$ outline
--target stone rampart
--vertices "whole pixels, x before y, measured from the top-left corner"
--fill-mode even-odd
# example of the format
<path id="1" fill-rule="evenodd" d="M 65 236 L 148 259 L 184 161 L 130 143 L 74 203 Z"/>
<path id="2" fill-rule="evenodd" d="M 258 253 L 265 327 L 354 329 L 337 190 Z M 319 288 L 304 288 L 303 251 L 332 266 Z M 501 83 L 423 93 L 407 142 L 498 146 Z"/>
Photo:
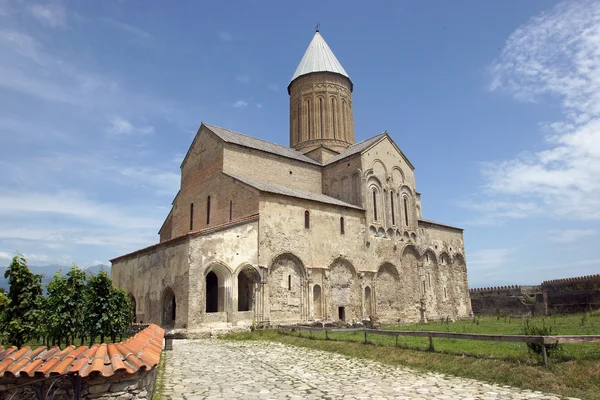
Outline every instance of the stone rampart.
<path id="1" fill-rule="evenodd" d="M 528 286 L 513 285 L 509 286 L 502 286 L 470 289 L 471 303 L 474 314 L 493 314 L 526 315 L 531 315 L 536 313 L 535 303 L 537 294 L 541 292 L 540 286 Z"/>
<path id="2" fill-rule="evenodd" d="M 469 290 L 474 314 L 539 315 L 543 315 L 555 313 L 577 313 L 600 309 L 600 274 L 586 276 L 558 279 L 545 281 L 539 286 L 524 286 L 516 285 L 480 288 L 473 288 Z"/>
<path id="3" fill-rule="evenodd" d="M 541 286 L 545 302 L 549 313 L 572 313 L 583 312 L 600 309 L 600 274 L 544 281 Z"/>

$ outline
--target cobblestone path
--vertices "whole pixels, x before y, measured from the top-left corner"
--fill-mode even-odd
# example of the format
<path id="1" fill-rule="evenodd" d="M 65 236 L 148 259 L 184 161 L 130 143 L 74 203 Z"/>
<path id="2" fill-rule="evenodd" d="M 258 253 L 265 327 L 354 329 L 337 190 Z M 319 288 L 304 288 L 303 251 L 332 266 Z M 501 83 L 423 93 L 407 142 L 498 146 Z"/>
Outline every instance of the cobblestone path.
<path id="1" fill-rule="evenodd" d="M 165 399 L 374 399 L 482 399 L 486 400 L 513 399 L 560 400 L 558 397 L 531 391 L 492 385 L 469 379 L 451 377 L 440 374 L 420 372 L 401 367 L 395 367 L 371 361 L 345 357 L 341 355 L 268 342 L 236 342 L 213 339 L 209 340 L 176 340 L 172 351 L 168 352 L 165 379 Z"/>

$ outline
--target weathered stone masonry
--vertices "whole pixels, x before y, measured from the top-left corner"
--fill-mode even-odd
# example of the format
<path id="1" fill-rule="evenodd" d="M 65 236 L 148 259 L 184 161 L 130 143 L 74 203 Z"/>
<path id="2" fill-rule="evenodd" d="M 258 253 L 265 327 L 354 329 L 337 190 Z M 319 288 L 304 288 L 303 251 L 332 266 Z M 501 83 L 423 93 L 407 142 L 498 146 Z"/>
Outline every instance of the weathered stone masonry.
<path id="1" fill-rule="evenodd" d="M 181 165 L 181 186 L 172 203 L 172 208 L 159 232 L 161 243 L 113 259 L 112 278 L 115 285 L 126 289 L 135 301 L 137 321 L 152 322 L 184 330 L 190 335 L 208 330 L 261 323 L 300 322 L 319 320 L 361 321 L 375 315 L 388 324 L 443 318 L 464 318 L 471 314 L 462 229 L 422 219 L 421 193 L 417 192 L 413 165 L 387 132 L 355 144 L 352 104 L 353 83 L 317 31 L 288 88 L 290 99 L 290 148 L 203 123 Z"/>

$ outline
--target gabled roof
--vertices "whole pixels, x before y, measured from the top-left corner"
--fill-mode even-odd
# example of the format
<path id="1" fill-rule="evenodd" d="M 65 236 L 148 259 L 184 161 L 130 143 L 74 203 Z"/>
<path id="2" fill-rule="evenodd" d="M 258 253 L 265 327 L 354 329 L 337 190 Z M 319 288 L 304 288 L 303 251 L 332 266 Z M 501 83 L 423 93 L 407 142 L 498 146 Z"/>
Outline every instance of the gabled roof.
<path id="1" fill-rule="evenodd" d="M 322 165 L 329 165 L 336 162 L 359 153 L 363 153 L 373 147 L 380 142 L 385 138 L 389 139 L 391 143 L 401 156 L 407 164 L 414 170 L 414 166 L 395 143 L 393 139 L 389 135 L 387 131 L 383 132 L 383 133 L 355 144 L 349 147 L 339 154 L 335 156 Z"/>
<path id="2" fill-rule="evenodd" d="M 363 210 L 362 208 L 326 195 L 319 193 L 308 192 L 268 182 L 260 181 L 227 174 L 224 174 L 260 191 L 308 200 L 328 204 L 351 208 L 359 210 Z"/>
<path id="3" fill-rule="evenodd" d="M 14 346 L 5 349 L 0 345 L 0 378 L 31 377 L 41 378 L 68 373 L 77 373 L 83 378 L 100 375 L 107 377 L 117 374 L 131 375 L 141 371 L 153 368 L 159 364 L 164 334 L 164 330 L 156 325 L 152 324 L 142 331 L 123 342 L 114 344 L 95 344 L 91 347 L 85 346 L 69 346 L 62 350 L 57 346 L 49 348 L 41 346 L 33 350 L 28 346 L 18 349 Z"/>
<path id="4" fill-rule="evenodd" d="M 202 123 L 202 125 L 226 142 L 249 148 L 251 148 L 289 158 L 320 166 L 321 164 L 298 151 L 292 148 L 284 146 L 253 137 L 233 131 L 212 125 Z"/>
<path id="5" fill-rule="evenodd" d="M 387 133 L 383 133 L 378 135 L 355 144 L 350 146 L 339 154 L 333 157 L 323 165 L 328 165 L 340 160 L 344 159 L 350 156 L 360 153 L 369 148 L 387 135 Z"/>
<path id="6" fill-rule="evenodd" d="M 323 38 L 318 30 L 317 30 L 297 68 L 290 82 L 290 83 L 300 76 L 316 72 L 330 72 L 339 74 L 349 79 L 350 77 L 335 56 Z"/>

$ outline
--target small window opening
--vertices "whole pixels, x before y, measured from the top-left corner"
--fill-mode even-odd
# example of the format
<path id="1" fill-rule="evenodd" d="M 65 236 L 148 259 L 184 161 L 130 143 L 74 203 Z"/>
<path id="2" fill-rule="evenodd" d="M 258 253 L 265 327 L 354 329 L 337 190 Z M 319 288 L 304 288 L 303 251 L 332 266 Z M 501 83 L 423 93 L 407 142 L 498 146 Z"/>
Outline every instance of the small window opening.
<path id="1" fill-rule="evenodd" d="M 431 287 L 431 277 L 429 273 L 428 274 L 428 282 L 430 289 Z"/>
<path id="2" fill-rule="evenodd" d="M 372 192 L 373 208 L 373 215 L 374 221 L 376 221 L 378 220 L 377 211 L 377 194 L 375 189 L 374 188 Z"/>
<path id="3" fill-rule="evenodd" d="M 309 229 L 310 227 L 310 214 L 308 210 L 306 210 L 304 214 L 304 223 L 305 229 Z"/>
<path id="4" fill-rule="evenodd" d="M 291 275 L 288 275 L 288 290 L 292 291 L 291 290 L 292 283 L 292 279 Z"/>
<path id="5" fill-rule="evenodd" d="M 207 225 L 210 224 L 210 214 L 211 208 L 210 210 L 211 204 L 211 198 L 209 195 L 207 198 L 207 206 L 206 223 Z"/>
<path id="6" fill-rule="evenodd" d="M 311 139 L 311 113 L 310 100 L 307 100 L 307 127 L 308 139 Z"/>
<path id="7" fill-rule="evenodd" d="M 289 174 L 292 175 L 292 171 L 290 169 Z"/>
<path id="8" fill-rule="evenodd" d="M 335 99 L 333 98 L 331 100 L 332 114 L 332 118 L 333 136 L 335 140 L 336 138 L 336 116 L 335 103 Z"/>
<path id="9" fill-rule="evenodd" d="M 229 209 L 229 221 L 232 221 L 232 200 L 230 200 Z"/>
<path id="10" fill-rule="evenodd" d="M 341 234 L 345 234 L 345 226 L 344 217 L 340 217 L 340 232 Z"/>
<path id="11" fill-rule="evenodd" d="M 338 316 L 340 321 L 345 321 L 345 307 L 338 307 Z"/>
<path id="12" fill-rule="evenodd" d="M 406 197 L 404 197 L 404 207 L 405 225 L 408 226 L 409 226 L 408 209 L 408 201 Z"/>
<path id="13" fill-rule="evenodd" d="M 394 203 L 394 199 L 393 192 L 390 197 L 391 203 L 391 209 L 392 225 L 395 225 L 395 216 Z"/>
<path id="14" fill-rule="evenodd" d="M 447 299 L 447 291 L 445 286 L 444 289 L 444 299 Z"/>
<path id="15" fill-rule="evenodd" d="M 194 211 L 194 205 L 192 202 L 190 205 L 190 217 L 189 226 L 190 224 L 189 230 L 192 231 L 193 229 Z"/>
<path id="16" fill-rule="evenodd" d="M 321 98 L 319 99 L 320 117 L 320 133 L 322 138 L 324 135 L 323 130 L 324 132 L 324 127 L 323 108 L 323 99 Z"/>

